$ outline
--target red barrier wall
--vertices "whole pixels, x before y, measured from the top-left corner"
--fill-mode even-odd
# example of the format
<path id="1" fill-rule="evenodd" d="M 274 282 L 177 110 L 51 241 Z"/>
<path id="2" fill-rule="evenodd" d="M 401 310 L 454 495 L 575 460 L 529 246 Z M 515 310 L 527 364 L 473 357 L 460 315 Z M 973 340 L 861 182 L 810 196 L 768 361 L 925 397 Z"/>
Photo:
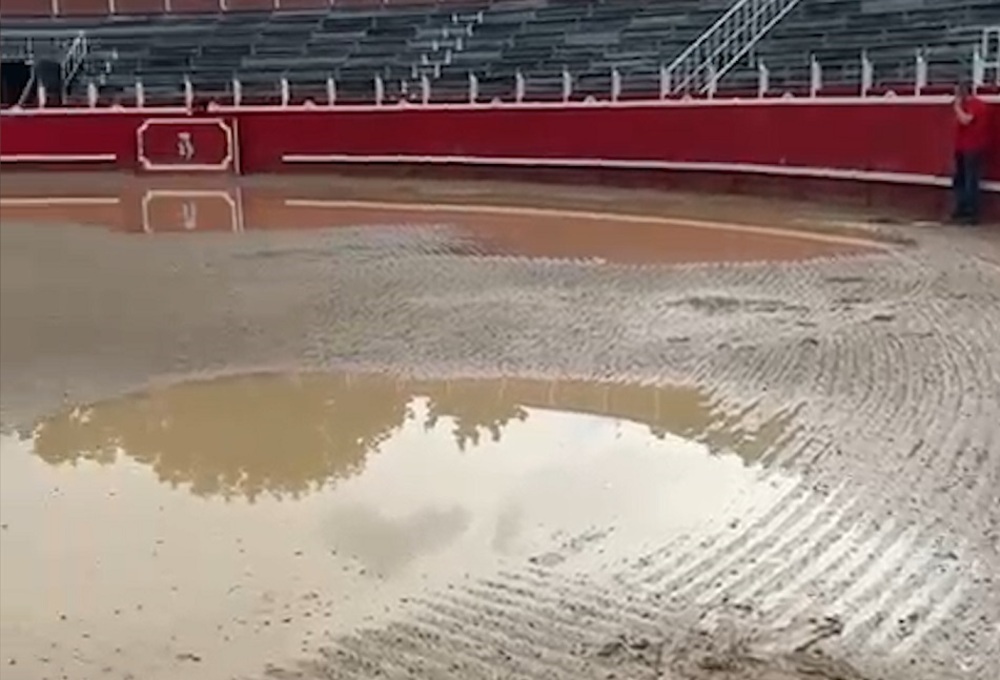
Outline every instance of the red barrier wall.
<path id="1" fill-rule="evenodd" d="M 66 110 L 38 113 L 4 113 L 0 119 L 0 160 L 6 163 L 113 164 L 120 168 L 185 171 L 223 169 L 253 172 L 297 171 L 326 164 L 419 163 L 517 167 L 610 168 L 755 174 L 779 177 L 805 177 L 933 187 L 945 185 L 951 162 L 952 113 L 946 99 L 900 101 L 856 100 L 711 102 L 613 105 L 436 106 L 416 108 L 377 107 L 228 109 L 191 116 L 175 111 Z M 1000 135 L 994 135 L 986 173 L 987 191 L 1000 191 Z"/>
<path id="2" fill-rule="evenodd" d="M 729 103 L 725 104 L 501 108 L 441 107 L 422 109 L 345 111 L 325 114 L 306 112 L 248 113 L 240 116 L 243 164 L 248 171 L 279 169 L 283 154 L 436 157 L 448 156 L 503 159 L 590 160 L 691 163 L 726 163 L 874 171 L 947 176 L 951 159 L 952 112 L 946 104 Z M 988 176 L 1000 181 L 1000 154 L 992 154 Z"/>

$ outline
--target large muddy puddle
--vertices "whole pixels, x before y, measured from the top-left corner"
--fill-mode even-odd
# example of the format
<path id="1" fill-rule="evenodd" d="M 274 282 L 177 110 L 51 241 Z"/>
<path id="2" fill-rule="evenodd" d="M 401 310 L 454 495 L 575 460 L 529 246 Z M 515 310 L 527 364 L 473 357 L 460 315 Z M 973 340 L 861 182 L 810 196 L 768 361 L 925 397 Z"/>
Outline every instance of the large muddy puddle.
<path id="1" fill-rule="evenodd" d="M 727 415 L 696 389 L 501 379 L 411 381 L 371 376 L 306 374 L 229 377 L 174 385 L 112 401 L 70 408 L 2 442 L 0 481 L 3 678 L 59 678 L 222 678 L 256 676 L 267 666 L 308 654 L 331 637 L 398 615 L 409 599 L 510 568 L 583 569 L 594 575 L 621 565 L 623 559 L 683 535 L 713 534 L 762 506 L 775 504 L 795 481 L 762 466 L 792 430 L 791 415 L 747 424 L 746 414 Z"/>

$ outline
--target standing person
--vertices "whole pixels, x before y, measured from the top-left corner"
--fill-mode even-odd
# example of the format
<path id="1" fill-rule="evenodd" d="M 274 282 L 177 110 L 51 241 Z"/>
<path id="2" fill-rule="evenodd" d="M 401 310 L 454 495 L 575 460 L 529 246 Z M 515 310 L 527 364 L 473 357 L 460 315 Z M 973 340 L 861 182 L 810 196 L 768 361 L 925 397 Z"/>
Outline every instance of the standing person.
<path id="1" fill-rule="evenodd" d="M 955 122 L 955 146 L 953 180 L 955 204 L 952 216 L 954 220 L 964 224 L 977 224 L 979 217 L 979 202 L 980 184 L 988 143 L 988 114 L 986 104 L 973 94 L 969 85 L 963 82 L 957 86 L 953 107 Z"/>

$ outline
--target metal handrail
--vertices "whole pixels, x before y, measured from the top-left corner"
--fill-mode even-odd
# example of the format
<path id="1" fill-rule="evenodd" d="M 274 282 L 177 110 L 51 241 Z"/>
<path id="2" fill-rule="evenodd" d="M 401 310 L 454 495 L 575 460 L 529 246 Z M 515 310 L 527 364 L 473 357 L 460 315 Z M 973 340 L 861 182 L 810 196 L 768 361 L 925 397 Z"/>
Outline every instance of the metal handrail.
<path id="1" fill-rule="evenodd" d="M 707 81 L 696 88 L 698 92 L 711 94 L 715 89 L 718 80 L 731 70 L 754 46 L 798 4 L 800 0 L 737 0 L 730 8 L 672 61 L 663 71 L 664 90 L 672 93 L 686 91 L 702 74 L 707 74 Z M 727 57 L 718 63 L 719 57 L 728 53 Z M 770 12 L 772 16 L 761 24 Z"/>
<path id="2" fill-rule="evenodd" d="M 21 93 L 16 104 L 17 108 L 24 108 L 28 98 L 32 92 L 37 90 L 37 74 L 36 69 L 32 67 L 29 79 Z"/>
<path id="3" fill-rule="evenodd" d="M 739 0 L 732 6 L 693 42 L 679 54 L 667 68 L 668 72 L 673 73 L 685 61 L 692 55 L 733 17 L 739 11 L 752 0 Z"/>
<path id="4" fill-rule="evenodd" d="M 63 94 L 67 94 L 70 85 L 73 79 L 85 61 L 89 50 L 89 44 L 86 36 L 83 31 L 79 31 L 71 44 L 67 50 L 60 64 L 62 88 Z"/>

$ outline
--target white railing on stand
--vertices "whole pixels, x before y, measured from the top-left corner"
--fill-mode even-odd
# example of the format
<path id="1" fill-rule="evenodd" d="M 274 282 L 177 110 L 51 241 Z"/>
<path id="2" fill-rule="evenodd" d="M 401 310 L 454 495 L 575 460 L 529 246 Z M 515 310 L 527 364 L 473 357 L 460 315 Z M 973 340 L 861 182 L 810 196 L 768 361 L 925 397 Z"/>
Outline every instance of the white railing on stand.
<path id="1" fill-rule="evenodd" d="M 900 91 L 916 97 L 928 95 L 931 88 L 938 92 L 953 81 L 932 80 L 929 76 L 929 59 L 922 50 L 916 50 L 913 57 L 913 78 L 911 82 L 876 83 L 876 67 L 866 52 L 860 52 L 860 79 L 844 82 L 834 79 L 828 84 L 823 66 L 815 56 L 810 57 L 808 91 L 801 91 L 797 85 L 791 89 L 774 85 L 774 74 L 761 59 L 755 64 L 756 88 L 727 92 L 727 96 L 766 98 L 778 96 L 786 98 L 804 97 L 821 99 L 825 96 L 860 97 L 900 96 Z M 274 92 L 246 91 L 239 78 L 233 78 L 227 91 L 209 90 L 197 93 L 200 97 L 211 98 L 231 95 L 232 106 L 258 106 L 246 100 Z M 428 73 L 419 79 L 419 92 L 409 88 L 408 80 L 401 81 L 401 100 L 421 106 L 434 105 L 435 88 Z M 44 108 L 51 97 L 39 81 L 36 69 L 32 69 L 29 82 L 13 109 L 24 109 L 34 96 L 38 108 Z M 604 99 L 610 103 L 623 103 L 624 76 L 619 69 L 611 69 L 610 85 L 605 95 L 590 94 L 584 100 L 587 104 Z M 994 67 L 982 54 L 980 45 L 976 45 L 973 54 L 971 77 L 976 86 L 989 85 L 984 80 L 985 69 Z M 534 105 L 527 95 L 527 78 L 522 72 L 515 72 L 513 81 L 513 105 Z M 559 86 L 560 101 L 567 105 L 572 103 L 576 91 L 573 73 L 566 68 L 561 74 Z M 373 78 L 375 106 L 383 106 L 397 101 L 388 97 L 383 75 L 375 73 Z M 280 77 L 277 81 L 281 108 L 297 106 L 288 77 Z M 468 104 L 488 103 L 482 99 L 479 77 L 471 71 L 468 75 Z M 92 109 L 101 106 L 100 88 L 104 83 L 91 81 L 86 84 L 86 105 Z M 182 79 L 183 106 L 188 110 L 193 110 L 197 94 L 189 75 Z M 134 105 L 140 109 L 158 104 L 148 104 L 144 84 L 140 78 L 133 83 Z M 336 80 L 329 76 L 325 82 L 327 107 L 339 106 Z M 641 99 L 648 103 L 664 103 L 651 92 Z M 704 92 L 710 98 L 717 95 L 713 85 Z M 557 92 L 554 86 L 543 100 L 549 101 Z M 505 103 L 499 96 L 489 101 L 491 105 Z M 363 102 L 351 101 L 347 105 L 371 105 Z M 311 98 L 306 104 L 316 105 Z M 111 105 L 122 106 L 120 100 Z"/>
<path id="2" fill-rule="evenodd" d="M 666 91 L 664 95 L 675 93 L 709 93 L 715 90 L 718 81 L 730 70 L 776 25 L 798 4 L 800 0 L 737 0 L 734 4 L 675 59 L 661 74 L 661 89 Z"/>
<path id="3" fill-rule="evenodd" d="M 981 43 L 979 53 L 982 60 L 982 74 L 985 83 L 989 80 L 989 71 L 993 71 L 993 83 L 1000 86 L 1000 26 L 989 26 L 983 28 Z"/>

